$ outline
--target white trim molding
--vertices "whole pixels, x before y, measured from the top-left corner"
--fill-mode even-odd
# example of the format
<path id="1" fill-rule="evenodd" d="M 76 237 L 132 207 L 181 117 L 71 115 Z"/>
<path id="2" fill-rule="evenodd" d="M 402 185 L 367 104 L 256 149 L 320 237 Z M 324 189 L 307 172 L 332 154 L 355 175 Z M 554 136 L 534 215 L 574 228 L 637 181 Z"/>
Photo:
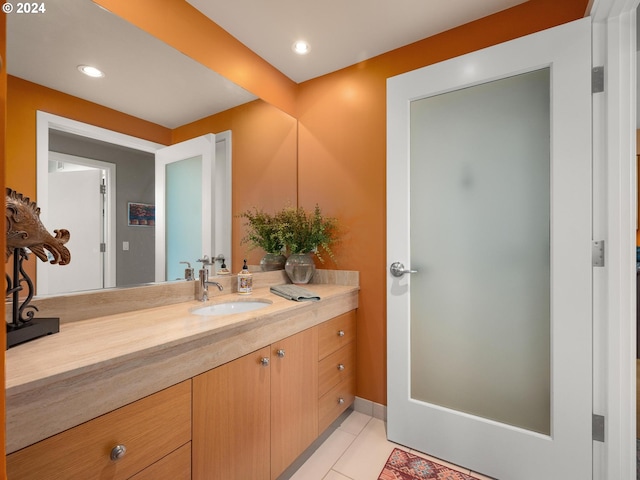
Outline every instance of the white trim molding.
<path id="1" fill-rule="evenodd" d="M 605 268 L 594 268 L 594 413 L 604 415 L 606 419 L 604 443 L 594 442 L 594 479 L 636 479 L 636 473 L 636 387 L 635 365 L 636 337 L 635 243 L 637 187 L 636 180 L 636 9 L 639 0 L 594 0 L 590 6 L 593 28 L 593 66 L 605 66 L 605 92 L 594 94 L 593 100 L 594 240 L 605 240 L 607 247 Z"/>

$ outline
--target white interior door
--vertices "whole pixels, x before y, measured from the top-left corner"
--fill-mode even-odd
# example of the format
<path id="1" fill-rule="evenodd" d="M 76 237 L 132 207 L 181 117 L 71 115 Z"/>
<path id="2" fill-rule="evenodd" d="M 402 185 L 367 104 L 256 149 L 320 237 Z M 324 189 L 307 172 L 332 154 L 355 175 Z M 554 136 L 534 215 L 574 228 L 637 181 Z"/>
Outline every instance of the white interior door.
<path id="1" fill-rule="evenodd" d="M 503 480 L 592 478 L 592 423 L 591 110 L 591 26 L 588 18 L 392 78 L 388 81 L 387 264 L 401 263 L 395 276 L 390 270 L 387 287 L 388 389 L 388 439 Z"/>
<path id="2" fill-rule="evenodd" d="M 212 258 L 218 254 L 222 254 L 229 259 L 231 254 L 231 132 L 225 132 L 216 135 L 209 134 L 157 150 L 156 155 L 156 169 L 155 173 L 156 191 L 156 281 L 173 280 L 184 278 L 184 267 L 180 262 L 188 262 L 198 271 L 197 260 L 206 255 Z"/>
<path id="3" fill-rule="evenodd" d="M 50 173 L 49 180 L 50 201 L 46 204 L 51 210 L 50 221 L 53 228 L 67 228 L 71 233 L 70 239 L 66 246 L 71 251 L 71 263 L 62 266 L 43 263 L 38 278 L 38 294 L 53 294 L 98 289 L 103 288 L 103 255 L 100 246 L 103 241 L 103 200 L 100 191 L 102 171 L 94 169 L 61 173 Z M 74 195 L 68 195 L 71 190 Z"/>
<path id="4" fill-rule="evenodd" d="M 115 286 L 116 271 L 115 258 L 115 164 L 54 152 L 49 152 L 49 167 L 42 175 L 46 176 L 46 180 L 41 180 L 40 184 L 46 184 L 46 189 L 42 189 L 43 204 L 47 210 L 47 222 L 51 231 L 57 228 L 64 228 L 70 231 L 71 236 L 67 246 L 71 253 L 71 263 L 63 266 L 46 262 L 37 262 L 37 293 L 42 295 L 91 290 Z"/>

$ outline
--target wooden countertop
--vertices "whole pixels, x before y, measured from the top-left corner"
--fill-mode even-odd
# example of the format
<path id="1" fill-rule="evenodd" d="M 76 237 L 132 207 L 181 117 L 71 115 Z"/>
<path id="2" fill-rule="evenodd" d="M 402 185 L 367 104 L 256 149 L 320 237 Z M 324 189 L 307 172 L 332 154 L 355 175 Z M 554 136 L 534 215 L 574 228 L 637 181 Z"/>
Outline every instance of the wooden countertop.
<path id="1" fill-rule="evenodd" d="M 294 302 L 270 293 L 268 287 L 255 289 L 250 296 L 233 293 L 219 296 L 204 304 L 196 300 L 62 324 L 59 333 L 9 349 L 6 353 L 7 454 L 59 432 L 239 357 L 356 308 L 358 304 L 358 286 L 313 284 L 308 287 L 322 297 L 319 302 Z M 254 300 L 267 299 L 271 304 L 258 310 L 230 315 L 202 316 L 191 313 L 191 309 L 232 300 Z"/>

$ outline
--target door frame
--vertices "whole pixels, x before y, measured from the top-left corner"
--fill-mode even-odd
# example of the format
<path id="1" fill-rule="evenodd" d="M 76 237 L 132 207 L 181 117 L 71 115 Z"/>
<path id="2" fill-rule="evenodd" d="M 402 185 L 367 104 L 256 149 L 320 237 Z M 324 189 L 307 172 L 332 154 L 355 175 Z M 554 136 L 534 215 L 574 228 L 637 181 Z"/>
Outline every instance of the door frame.
<path id="1" fill-rule="evenodd" d="M 634 262 L 637 188 L 635 155 L 636 151 L 636 11 L 638 0 L 591 0 L 587 12 L 592 16 L 593 40 L 593 66 L 605 66 L 605 91 L 593 95 L 593 135 L 594 207 L 593 230 L 594 240 L 605 240 L 606 256 L 604 268 L 594 268 L 594 413 L 605 416 L 605 443 L 594 442 L 594 479 L 636 479 L 635 407 L 636 397 L 635 353 L 636 349 L 636 302 Z"/>
<path id="2" fill-rule="evenodd" d="M 38 110 L 36 116 L 36 199 L 47 198 L 48 194 L 48 165 L 50 153 L 49 146 L 49 130 L 55 130 L 105 142 L 149 153 L 154 153 L 165 145 L 163 145 L 74 120 Z M 111 252 L 110 258 L 105 259 L 105 278 L 110 280 L 105 284 L 115 286 L 116 271 L 115 238 L 115 223 L 107 234 L 111 237 L 107 243 L 111 243 L 114 248 L 107 250 L 107 256 Z M 47 277 L 42 262 L 36 262 L 36 289 L 38 289 L 38 280 L 41 275 Z M 43 209 L 40 214 L 40 218 L 43 224 L 47 226 L 47 209 Z M 112 211 L 115 216 L 115 191 L 110 191 Z M 113 180 L 108 188 L 112 188 L 115 183 L 115 174 Z"/>

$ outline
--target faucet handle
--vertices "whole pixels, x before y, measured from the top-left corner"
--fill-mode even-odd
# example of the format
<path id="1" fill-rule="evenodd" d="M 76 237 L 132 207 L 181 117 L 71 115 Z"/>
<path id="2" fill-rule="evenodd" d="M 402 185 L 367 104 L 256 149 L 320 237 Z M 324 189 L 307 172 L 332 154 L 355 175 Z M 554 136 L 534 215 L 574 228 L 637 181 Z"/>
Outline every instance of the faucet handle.
<path id="1" fill-rule="evenodd" d="M 212 264 L 212 263 L 208 255 L 203 255 L 203 258 L 197 260 L 197 262 L 201 262 L 203 265 L 204 266 L 208 266 Z"/>

